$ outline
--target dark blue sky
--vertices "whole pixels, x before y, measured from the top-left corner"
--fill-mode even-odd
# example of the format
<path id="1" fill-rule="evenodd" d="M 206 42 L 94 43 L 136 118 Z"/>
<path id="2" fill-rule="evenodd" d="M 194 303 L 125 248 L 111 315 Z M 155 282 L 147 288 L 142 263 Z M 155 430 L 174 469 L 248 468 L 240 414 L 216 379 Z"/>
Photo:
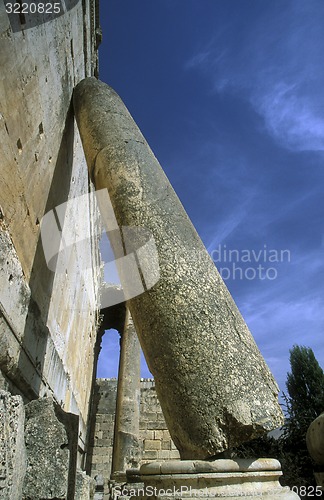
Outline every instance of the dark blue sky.
<path id="1" fill-rule="evenodd" d="M 103 41 L 100 50 L 100 79 L 112 86 L 120 94 L 164 169 L 209 252 L 213 257 L 267 362 L 283 391 L 289 364 L 289 350 L 295 344 L 310 346 L 324 368 L 324 164 L 324 65 L 324 1 L 318 0 L 178 0 L 102 0 L 100 4 Z M 112 345 L 118 341 L 111 334 L 106 334 L 98 372 L 99 376 L 113 376 Z"/>

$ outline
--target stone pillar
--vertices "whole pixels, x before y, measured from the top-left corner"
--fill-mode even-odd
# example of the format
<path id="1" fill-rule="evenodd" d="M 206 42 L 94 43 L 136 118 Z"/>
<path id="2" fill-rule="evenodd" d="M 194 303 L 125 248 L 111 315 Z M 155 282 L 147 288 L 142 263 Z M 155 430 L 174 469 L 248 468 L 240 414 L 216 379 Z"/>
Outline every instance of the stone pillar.
<path id="1" fill-rule="evenodd" d="M 180 452 L 181 458 L 207 458 L 282 425 L 282 413 L 277 400 L 278 388 L 231 296 L 161 167 L 119 96 L 110 87 L 94 78 L 87 78 L 78 84 L 74 92 L 74 109 L 90 173 L 97 190 L 107 188 L 119 227 L 144 227 L 153 235 L 159 259 L 160 280 L 145 292 L 127 301 L 149 367 L 155 379 L 157 392 L 165 418 L 173 440 Z M 145 252 L 141 257 L 143 282 L 155 264 Z"/>
<path id="2" fill-rule="evenodd" d="M 111 478 L 117 480 L 126 477 L 126 469 L 138 466 L 140 457 L 139 442 L 139 417 L 140 395 L 140 345 L 132 319 L 127 309 L 124 329 L 121 336 L 121 342 L 117 392 L 113 453 L 112 462 L 112 471 Z"/>

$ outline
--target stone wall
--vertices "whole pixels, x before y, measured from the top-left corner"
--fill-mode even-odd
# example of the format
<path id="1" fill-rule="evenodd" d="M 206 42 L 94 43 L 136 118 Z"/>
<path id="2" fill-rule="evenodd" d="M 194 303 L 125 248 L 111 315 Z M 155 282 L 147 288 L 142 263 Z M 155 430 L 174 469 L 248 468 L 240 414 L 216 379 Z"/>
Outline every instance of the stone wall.
<path id="1" fill-rule="evenodd" d="M 93 416 L 92 429 L 93 430 L 90 442 L 91 446 L 88 453 L 88 459 L 87 472 L 92 474 L 92 478 L 101 475 L 106 478 L 110 477 L 112 458 L 113 440 L 117 390 L 117 379 L 97 379 L 94 393 L 93 406 L 95 412 Z"/>
<path id="2" fill-rule="evenodd" d="M 153 379 L 143 379 L 141 382 L 140 419 L 140 439 L 142 450 L 142 458 L 141 463 L 156 460 L 170 460 L 179 459 L 179 453 L 174 444 L 167 428 L 160 404 L 158 400 Z"/>
<path id="3" fill-rule="evenodd" d="M 77 468 L 78 428 L 78 417 L 71 413 L 64 412 L 58 404 L 51 398 L 40 398 L 24 405 L 20 395 L 13 396 L 8 392 L 0 391 L 0 427 L 1 431 L 0 452 L 1 467 L 0 480 L 0 498 L 14 500 L 51 500 L 55 499 L 70 500 L 91 500 L 94 495 L 95 484 L 93 480 Z"/>
<path id="4" fill-rule="evenodd" d="M 88 173 L 79 136 L 72 112 L 71 101 L 74 86 L 83 78 L 97 73 L 97 45 L 99 33 L 96 25 L 98 0 L 65 0 L 66 11 L 55 17 L 12 15 L 6 14 L 5 3 L 0 2 L 0 103 L 0 147 L 1 151 L 0 172 L 0 387 L 13 393 L 22 395 L 25 401 L 51 394 L 64 410 L 79 415 L 79 448 L 83 449 L 86 441 L 89 400 L 93 381 L 94 355 L 98 319 L 96 311 L 99 284 L 98 247 L 96 238 L 97 210 L 91 199 L 84 210 L 65 209 L 64 227 L 72 234 L 81 224 L 88 237 L 81 244 L 71 246 L 68 259 L 61 253 L 57 260 L 67 272 L 52 272 L 45 260 L 40 234 L 42 217 L 57 206 L 93 190 Z M 53 244 L 61 229 L 58 225 L 50 234 Z"/>
<path id="5" fill-rule="evenodd" d="M 26 453 L 24 441 L 24 431 L 25 411 L 23 403 L 19 396 L 12 396 L 4 391 L 0 391 L 0 434 L 1 438 L 0 443 L 0 498 L 7 498 L 13 500 L 20 500 L 22 496 L 23 483 L 26 472 Z"/>
<path id="6" fill-rule="evenodd" d="M 74 498 L 75 494 L 76 470 L 77 440 L 78 416 L 66 413 L 50 398 L 40 398 L 29 403 L 25 406 L 25 443 L 27 458 L 27 468 L 23 486 L 23 497 L 34 500 L 56 498 Z"/>
<path id="7" fill-rule="evenodd" d="M 94 419 L 92 442 L 93 445 L 89 451 L 89 462 L 88 471 L 92 477 L 96 478 L 104 484 L 105 491 L 107 491 L 107 483 L 110 476 L 111 468 L 113 446 L 114 424 L 115 409 L 116 405 L 117 383 L 117 379 L 97 379 L 94 401 L 94 405 L 96 412 Z M 179 453 L 171 439 L 156 393 L 154 379 L 141 379 L 140 414 L 140 449 L 141 459 L 140 464 L 156 460 L 170 460 L 179 459 Z"/>

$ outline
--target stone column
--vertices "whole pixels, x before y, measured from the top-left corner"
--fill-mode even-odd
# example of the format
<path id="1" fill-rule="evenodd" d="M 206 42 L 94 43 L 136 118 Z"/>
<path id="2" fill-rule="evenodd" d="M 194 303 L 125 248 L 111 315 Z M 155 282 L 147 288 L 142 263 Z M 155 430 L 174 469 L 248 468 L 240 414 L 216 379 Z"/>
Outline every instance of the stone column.
<path id="1" fill-rule="evenodd" d="M 139 463 L 139 417 L 140 395 L 140 345 L 131 316 L 127 309 L 124 329 L 121 336 L 120 360 L 119 365 L 116 408 L 112 465 L 112 472 L 111 477 L 117 480 L 126 475 L 126 469 L 137 467 Z"/>
<path id="2" fill-rule="evenodd" d="M 107 188 L 119 227 L 139 226 L 147 228 L 153 236 L 159 257 L 160 275 L 158 282 L 144 293 L 127 301 L 149 368 L 155 379 L 156 389 L 169 430 L 182 458 L 207 458 L 279 426 L 283 423 L 282 413 L 277 400 L 278 388 L 232 298 L 179 200 L 158 162 L 119 96 L 110 87 L 94 78 L 87 78 L 78 84 L 74 93 L 74 109 L 89 169 L 97 190 Z M 143 282 L 150 263 L 150 255 L 141 255 Z"/>

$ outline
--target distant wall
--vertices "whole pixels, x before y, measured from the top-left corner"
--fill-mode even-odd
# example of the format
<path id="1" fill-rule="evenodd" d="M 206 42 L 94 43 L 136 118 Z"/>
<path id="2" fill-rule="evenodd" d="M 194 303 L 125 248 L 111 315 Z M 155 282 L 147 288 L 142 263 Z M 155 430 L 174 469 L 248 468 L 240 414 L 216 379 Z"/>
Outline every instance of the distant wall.
<path id="1" fill-rule="evenodd" d="M 157 460 L 168 460 L 179 459 L 179 453 L 171 439 L 156 393 L 154 379 L 141 379 L 141 385 L 140 408 L 140 433 L 141 463 Z M 96 412 L 94 424 L 94 432 L 92 442 L 92 447 L 89 454 L 92 457 L 90 466 L 92 478 L 101 473 L 104 478 L 106 483 L 109 478 L 111 469 L 115 410 L 117 389 L 117 379 L 98 379 L 96 384 L 95 399 Z"/>
<path id="2" fill-rule="evenodd" d="M 47 268 L 40 238 L 40 223 L 44 214 L 65 202 L 92 190 L 81 144 L 71 108 L 72 91 L 78 81 L 97 72 L 96 63 L 97 59 L 96 10 L 98 2 L 94 0 L 76 0 L 64 3 L 71 8 L 57 18 L 46 21 L 42 16 L 26 18 L 17 14 L 10 16 L 5 12 L 5 2 L 0 2 L 0 151 L 0 366 L 1 372 L 0 387 L 22 395 L 26 401 L 52 393 L 65 411 L 77 413 L 80 417 L 80 437 L 79 446 L 83 448 L 86 437 L 89 402 L 93 377 L 94 351 L 97 327 L 97 302 L 99 282 L 97 239 L 94 235 L 97 222 L 97 209 L 91 201 L 84 211 L 66 210 L 65 223 L 73 235 L 81 224 L 89 237 L 83 243 L 73 247 L 66 265 L 68 272 L 55 273 Z M 54 231 L 49 235 L 55 241 Z"/>
<path id="3" fill-rule="evenodd" d="M 155 384 L 153 379 L 145 379 L 141 381 L 140 419 L 140 435 L 142 450 L 142 463 L 154 460 L 167 460 L 180 459 L 180 455 L 171 438 L 165 422 L 161 407 L 155 391 Z"/>

